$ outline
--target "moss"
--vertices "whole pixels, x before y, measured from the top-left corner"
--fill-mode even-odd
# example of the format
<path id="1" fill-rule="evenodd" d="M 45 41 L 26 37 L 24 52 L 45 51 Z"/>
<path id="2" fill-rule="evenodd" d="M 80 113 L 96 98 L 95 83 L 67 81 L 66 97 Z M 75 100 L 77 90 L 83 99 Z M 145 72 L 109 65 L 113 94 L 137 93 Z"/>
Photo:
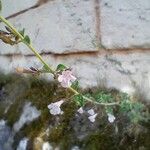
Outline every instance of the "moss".
<path id="1" fill-rule="evenodd" d="M 65 98 L 69 95 L 69 92 L 63 89 L 58 88 L 56 84 L 57 83 L 51 82 L 50 83 L 43 80 L 39 80 L 30 78 L 28 81 L 29 83 L 30 81 L 30 86 L 21 94 L 23 95 L 16 96 L 16 99 L 9 109 L 5 116 L 5 117 L 8 121 L 8 124 L 12 126 L 19 118 L 22 112 L 23 107 L 25 102 L 28 101 L 30 101 L 37 109 L 41 111 L 41 115 L 39 118 L 28 125 L 26 125 L 21 129 L 21 133 L 32 139 L 38 135 L 40 133 L 41 129 L 45 128 L 52 120 L 51 116 L 47 107 L 48 104 L 55 101 Z M 66 111 L 65 115 L 62 119 L 65 123 L 66 125 L 66 123 L 71 116 L 73 110 L 74 104 L 72 106 L 72 104 L 67 108 L 63 108 L 67 110 Z"/>
<path id="2" fill-rule="evenodd" d="M 83 149 L 88 150 L 105 150 L 109 148 L 109 150 L 116 150 L 117 148 L 113 139 L 114 138 L 110 136 L 110 133 L 101 133 L 97 132 L 99 133 L 95 133 L 91 135 L 88 137 L 87 138 L 84 142 L 83 140 L 82 146 L 83 144 Z"/>
<path id="3" fill-rule="evenodd" d="M 2 105 L 0 105 L 0 118 L 3 118 L 4 113 L 5 109 L 6 108 Z"/>
<path id="4" fill-rule="evenodd" d="M 73 102 L 69 102 L 71 103 L 67 103 L 65 106 L 64 104 L 62 108 L 64 112 L 64 113 L 60 118 L 61 122 L 60 125 L 57 126 L 50 131 L 50 134 L 49 139 L 53 142 L 57 143 L 61 142 L 62 139 L 64 139 L 64 137 L 68 136 L 70 131 L 70 128 L 68 128 L 69 126 L 70 121 L 73 117 L 75 113 L 76 107 L 75 103 Z"/>
<path id="5" fill-rule="evenodd" d="M 2 101 L 0 103 L 1 107 L 0 118 L 8 119 L 8 123 L 11 125 L 15 122 L 19 115 L 18 110 L 19 108 L 20 110 L 20 98 L 19 98 L 26 89 L 27 87 L 28 89 L 28 82 L 27 84 L 26 79 L 17 75 L 7 75 L 7 76 L 0 74 L 0 84 L 2 89 L 3 87 L 4 91 L 4 96 L 2 97 Z M 3 113 L 5 110 L 9 110 L 5 114 Z"/>
<path id="6" fill-rule="evenodd" d="M 62 105 L 62 109 L 65 113 L 59 117 L 59 121 L 58 122 L 57 117 L 50 115 L 49 110 L 46 108 L 49 103 L 57 101 L 61 99 L 70 97 L 71 93 L 66 90 L 61 88 L 54 82 L 48 82 L 44 80 L 39 80 L 35 78 L 24 78 L 19 76 L 11 75 L 13 76 L 0 76 L 0 85 L 5 87 L 6 92 L 7 96 L 5 97 L 4 101 L 11 100 L 12 104 L 5 115 L 3 116 L 5 107 L 7 103 L 5 105 L 0 102 L 3 105 L 0 105 L 0 118 L 3 117 L 8 120 L 8 124 L 12 126 L 19 118 L 22 112 L 23 107 L 25 102 L 29 101 L 39 110 L 41 111 L 41 115 L 38 119 L 23 127 L 20 132 L 16 134 L 16 139 L 18 136 L 18 141 L 25 136 L 33 139 L 39 135 L 42 131 L 46 129 L 51 125 L 50 133 L 49 137 L 44 138 L 49 141 L 60 145 L 61 150 L 67 150 L 71 149 L 71 146 L 77 144 L 83 149 L 90 150 L 96 150 L 101 149 L 99 150 L 108 149 L 112 150 L 114 149 L 118 149 L 117 144 L 119 144 L 120 139 L 118 138 L 123 138 L 123 131 L 126 130 L 127 123 L 123 119 L 120 124 L 117 123 L 119 130 L 119 135 L 115 135 L 115 132 L 113 126 L 107 126 L 108 124 L 106 118 L 99 119 L 99 121 L 103 121 L 96 132 L 95 130 L 86 137 L 84 139 L 80 140 L 76 137 L 70 123 L 74 116 L 77 109 L 77 107 L 75 103 L 71 101 L 67 102 Z M 121 99 L 119 91 L 114 90 L 98 89 L 95 88 L 92 90 L 85 91 L 88 95 L 100 100 L 102 95 L 103 100 L 107 100 L 108 98 L 113 99 L 117 101 Z M 143 136 L 139 136 L 139 141 L 141 140 L 143 144 L 148 147 L 149 145 L 149 137 L 146 132 Z M 145 138 L 142 137 L 146 137 L 146 141 Z"/>

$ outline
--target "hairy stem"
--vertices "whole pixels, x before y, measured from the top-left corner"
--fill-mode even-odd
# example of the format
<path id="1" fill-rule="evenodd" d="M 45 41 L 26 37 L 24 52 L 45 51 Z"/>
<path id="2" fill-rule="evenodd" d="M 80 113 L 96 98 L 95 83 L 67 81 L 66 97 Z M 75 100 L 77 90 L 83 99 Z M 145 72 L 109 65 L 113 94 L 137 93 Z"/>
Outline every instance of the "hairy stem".
<path id="1" fill-rule="evenodd" d="M 119 105 L 119 102 L 106 103 L 102 103 L 96 102 L 96 101 L 89 98 L 85 96 L 83 96 L 84 99 L 90 102 L 94 102 L 94 103 L 99 105 L 108 106 Z"/>

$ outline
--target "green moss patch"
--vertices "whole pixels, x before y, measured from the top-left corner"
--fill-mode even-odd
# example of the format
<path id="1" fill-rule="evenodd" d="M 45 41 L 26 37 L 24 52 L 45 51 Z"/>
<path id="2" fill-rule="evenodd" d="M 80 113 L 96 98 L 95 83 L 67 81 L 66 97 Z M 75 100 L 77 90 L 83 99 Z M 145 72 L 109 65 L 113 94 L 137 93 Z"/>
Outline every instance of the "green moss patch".
<path id="1" fill-rule="evenodd" d="M 43 140 L 48 141 L 53 144 L 61 146 L 61 150 L 70 150 L 73 145 L 77 145 L 84 150 L 97 150 L 110 149 L 110 150 L 122 148 L 121 142 L 125 142 L 128 146 L 129 149 L 136 148 L 138 149 L 141 146 L 145 146 L 146 148 L 150 145 L 148 143 L 150 139 L 150 129 L 148 128 L 149 124 L 141 124 L 147 129 L 147 133 L 140 133 L 138 136 L 134 134 L 130 137 L 131 134 L 127 133 L 128 127 L 131 123 L 127 118 L 127 117 L 119 113 L 118 108 L 115 108 L 112 112 L 116 114 L 117 120 L 114 124 L 108 123 L 107 116 L 103 111 L 105 107 L 100 107 L 93 104 L 89 104 L 85 105 L 85 108 L 96 108 L 99 114 L 96 121 L 94 124 L 87 122 L 83 119 L 79 120 L 77 124 L 76 119 L 76 114 L 78 107 L 75 102 L 67 99 L 70 98 L 71 94 L 68 90 L 61 88 L 54 82 L 49 82 L 32 77 L 24 78 L 20 76 L 16 75 L 0 75 L 0 87 L 4 89 L 5 94 L 0 103 L 0 119 L 2 118 L 7 119 L 8 125 L 12 127 L 15 122 L 18 121 L 22 112 L 24 104 L 27 102 L 31 102 L 37 109 L 41 111 L 41 116 L 29 124 L 27 124 L 16 134 L 15 138 L 18 142 L 22 138 L 26 136 L 32 141 L 41 133 L 46 131 L 47 128 L 49 128 L 49 135 L 43 136 Z M 118 101 L 129 98 L 116 90 L 111 90 L 95 88 L 93 89 L 85 90 L 84 94 L 89 97 L 93 97 L 97 102 L 109 102 Z M 63 103 L 61 108 L 65 112 L 61 115 L 56 117 L 51 115 L 47 106 L 49 104 L 60 100 L 64 99 L 69 100 Z M 89 134 L 80 139 L 77 135 L 75 128 L 77 125 L 79 130 L 82 126 L 85 126 L 85 131 L 86 129 Z M 138 142 L 132 143 L 135 139 L 138 141 L 142 141 L 138 148 Z M 130 109 L 130 106 L 126 105 L 123 107 L 126 107 Z M 6 113 L 3 112 L 7 109 L 8 109 Z M 136 107 L 139 109 L 141 107 Z M 90 133 L 88 130 L 91 130 Z"/>

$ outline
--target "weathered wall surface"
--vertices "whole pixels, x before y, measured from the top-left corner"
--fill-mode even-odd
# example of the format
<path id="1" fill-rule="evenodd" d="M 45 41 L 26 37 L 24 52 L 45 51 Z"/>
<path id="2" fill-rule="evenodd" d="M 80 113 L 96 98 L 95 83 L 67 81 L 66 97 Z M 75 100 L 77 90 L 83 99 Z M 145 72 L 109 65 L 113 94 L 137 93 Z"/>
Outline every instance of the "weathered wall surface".
<path id="1" fill-rule="evenodd" d="M 3 15 L 19 29 L 25 28 L 27 33 L 31 37 L 33 44 L 38 51 L 45 59 L 50 64 L 54 67 L 59 63 L 64 63 L 73 68 L 77 77 L 79 78 L 82 87 L 105 86 L 109 88 L 114 88 L 131 93 L 138 91 L 138 93 L 144 95 L 145 99 L 150 99 L 149 91 L 150 89 L 150 15 L 150 0 L 112 0 L 54 0 L 28 1 L 25 3 L 20 3 L 24 1 L 13 0 L 13 1 L 6 0 L 3 5 L 5 5 L 3 9 Z M 37 67 L 42 67 L 41 63 L 37 60 L 29 49 L 21 44 L 13 47 L 4 44 L 0 41 L 0 70 L 6 73 L 13 72 L 15 67 L 19 66 L 28 67 L 32 66 Z M 18 5 L 15 5 L 17 1 Z"/>

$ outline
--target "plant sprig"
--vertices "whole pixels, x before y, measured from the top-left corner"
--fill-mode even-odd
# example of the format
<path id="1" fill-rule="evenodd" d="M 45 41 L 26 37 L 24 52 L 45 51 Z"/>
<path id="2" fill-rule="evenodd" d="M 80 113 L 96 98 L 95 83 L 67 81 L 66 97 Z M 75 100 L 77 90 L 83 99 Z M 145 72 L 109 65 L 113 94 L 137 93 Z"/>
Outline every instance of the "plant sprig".
<path id="1" fill-rule="evenodd" d="M 55 70 L 46 63 L 41 56 L 32 45 L 31 42 L 31 41 L 28 35 L 25 35 L 25 33 L 24 29 L 20 31 L 16 31 L 18 30 L 14 27 L 13 26 L 10 22 L 7 21 L 4 17 L 0 16 L 0 20 L 10 29 L 12 33 L 20 39 L 22 43 L 24 43 L 35 55 L 41 62 L 43 65 L 45 70 L 50 73 L 54 75 L 55 77 Z M 74 88 L 70 86 L 70 87 L 67 88 L 75 94 L 73 95 L 80 95 L 83 97 L 79 100 L 81 101 L 81 99 L 83 99 L 89 102 L 95 103 L 101 105 L 108 106 L 115 105 L 119 105 L 119 103 L 118 102 L 108 103 L 102 103 L 96 102 L 96 101 L 85 96 L 84 96 L 75 89 Z M 57 70 L 60 69 L 65 69 L 65 66 L 61 64 L 59 64 L 57 68 Z"/>

